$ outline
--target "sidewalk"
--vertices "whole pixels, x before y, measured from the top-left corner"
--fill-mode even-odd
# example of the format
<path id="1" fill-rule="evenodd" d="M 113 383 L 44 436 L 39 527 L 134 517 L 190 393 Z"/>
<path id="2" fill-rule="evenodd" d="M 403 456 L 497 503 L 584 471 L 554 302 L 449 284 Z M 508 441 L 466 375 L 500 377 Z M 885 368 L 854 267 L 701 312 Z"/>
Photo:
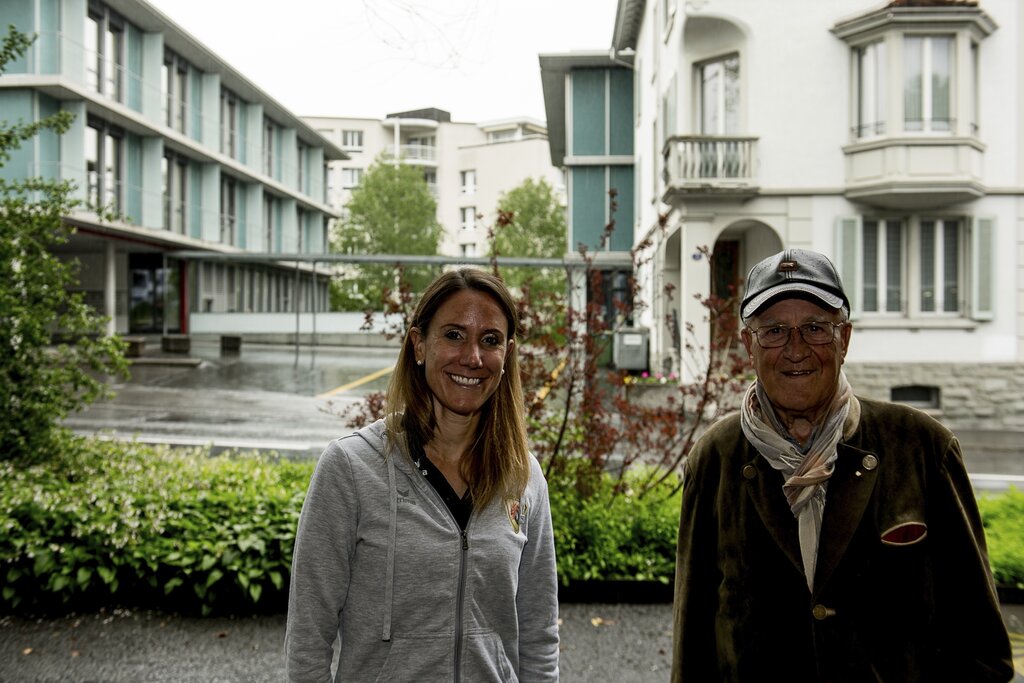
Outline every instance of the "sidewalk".
<path id="1" fill-rule="evenodd" d="M 0 619 L 0 681 L 24 683 L 80 683 L 87 680 L 108 683 L 181 683 L 186 682 L 223 683 L 278 683 L 284 679 L 283 645 L 285 621 L 283 616 L 230 619 L 183 618 L 150 613 L 121 612 L 50 620 Z M 600 680 L 621 683 L 639 683 L 667 681 L 671 662 L 671 605 L 599 605 L 566 604 L 561 606 L 561 682 L 586 683 Z"/>

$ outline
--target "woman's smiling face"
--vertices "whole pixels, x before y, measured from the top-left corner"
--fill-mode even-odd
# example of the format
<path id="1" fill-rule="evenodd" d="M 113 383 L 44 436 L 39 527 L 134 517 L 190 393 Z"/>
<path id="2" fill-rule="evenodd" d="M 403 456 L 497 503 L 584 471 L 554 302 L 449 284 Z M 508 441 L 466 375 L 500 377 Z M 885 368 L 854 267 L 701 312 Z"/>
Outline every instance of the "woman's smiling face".
<path id="1" fill-rule="evenodd" d="M 440 418 L 445 411 L 463 416 L 475 416 L 495 392 L 501 380 L 503 366 L 515 340 L 509 338 L 508 322 L 500 306 L 490 295 L 480 291 L 470 289 L 459 291 L 449 297 L 438 309 L 425 330 L 414 327 L 410 332 L 417 362 L 421 362 L 427 383 L 434 397 L 435 410 Z"/>

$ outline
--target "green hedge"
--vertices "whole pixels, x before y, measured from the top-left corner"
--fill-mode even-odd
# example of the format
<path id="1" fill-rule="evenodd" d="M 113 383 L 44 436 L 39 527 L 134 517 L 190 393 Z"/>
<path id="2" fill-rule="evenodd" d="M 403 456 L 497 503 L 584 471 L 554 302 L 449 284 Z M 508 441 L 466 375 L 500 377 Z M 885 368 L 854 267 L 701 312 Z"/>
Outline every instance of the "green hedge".
<path id="1" fill-rule="evenodd" d="M 1 603 L 7 608 L 51 609 L 115 604 L 172 608 L 181 612 L 250 611 L 254 606 L 275 610 L 283 605 L 296 523 L 312 465 L 251 455 L 212 458 L 199 449 L 184 451 L 72 438 L 65 451 L 46 464 L 21 469 L 8 461 L 0 470 L 0 576 L 4 577 Z"/>
<path id="2" fill-rule="evenodd" d="M 296 523 L 313 464 L 251 454 L 210 457 L 203 449 L 179 450 L 73 438 L 50 463 L 30 467 L 0 464 L 0 611 L 53 612 L 118 606 L 161 609 L 184 613 L 223 613 L 282 612 L 286 604 L 288 575 Z M 631 479 L 619 483 L 621 491 L 613 496 L 614 482 L 609 476 L 591 483 L 588 495 L 578 496 L 573 472 L 551 474 L 549 481 L 560 581 L 613 579 L 671 581 L 680 497 L 673 481 L 640 499 L 631 492 Z M 980 501 L 997 582 L 1024 587 L 1024 494 L 1014 491 Z"/>

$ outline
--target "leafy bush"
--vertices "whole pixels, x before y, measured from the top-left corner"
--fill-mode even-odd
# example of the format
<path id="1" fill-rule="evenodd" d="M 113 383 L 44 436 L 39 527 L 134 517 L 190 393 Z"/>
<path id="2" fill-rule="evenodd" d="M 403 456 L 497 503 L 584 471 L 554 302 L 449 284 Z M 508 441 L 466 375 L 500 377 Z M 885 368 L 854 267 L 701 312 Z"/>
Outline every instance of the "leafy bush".
<path id="1" fill-rule="evenodd" d="M 638 483 L 648 480 L 646 469 L 638 467 L 631 468 L 620 481 L 607 474 L 589 480 L 587 490 L 581 495 L 578 485 L 586 475 L 576 472 L 574 468 L 590 468 L 589 463 L 581 460 L 568 463 L 564 470 L 549 474 L 549 487 L 559 578 L 564 585 L 573 580 L 644 580 L 668 583 L 673 579 L 681 493 L 674 476 L 641 495 Z"/>
<path id="2" fill-rule="evenodd" d="M 0 462 L 0 611 L 49 612 L 123 606 L 163 609 L 183 613 L 279 613 L 285 609 L 294 533 L 313 464 L 252 454 L 210 455 L 202 449 L 180 450 L 69 437 L 51 462 L 20 468 L 11 462 Z M 641 494 L 637 481 L 651 479 L 642 468 L 634 468 L 621 479 L 571 471 L 573 466 L 589 469 L 589 462 L 569 463 L 548 477 L 560 581 L 565 584 L 575 580 L 649 580 L 668 584 L 673 577 L 680 494 L 675 476 Z M 1024 493 L 1014 491 L 980 501 L 996 580 L 1003 585 L 1024 587 Z"/>
<path id="3" fill-rule="evenodd" d="M 984 526 L 989 552 L 990 561 L 997 584 L 1024 590 L 1024 492 L 1012 487 L 1008 492 L 995 496 L 986 495 L 980 498 L 978 502 Z"/>
<path id="4" fill-rule="evenodd" d="M 2 605 L 42 610 L 115 604 L 166 607 L 185 612 L 276 610 L 284 604 L 296 523 L 313 463 L 297 463 L 253 455 L 209 457 L 201 450 L 179 451 L 70 437 L 53 461 L 20 469 L 11 463 L 0 463 L 0 574 L 3 578 Z"/>

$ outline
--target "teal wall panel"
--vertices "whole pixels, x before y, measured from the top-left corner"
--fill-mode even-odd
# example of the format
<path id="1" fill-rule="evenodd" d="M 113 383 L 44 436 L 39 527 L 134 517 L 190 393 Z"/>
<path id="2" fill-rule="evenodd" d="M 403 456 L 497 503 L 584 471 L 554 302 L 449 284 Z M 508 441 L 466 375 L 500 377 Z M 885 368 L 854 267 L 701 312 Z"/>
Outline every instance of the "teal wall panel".
<path id="1" fill-rule="evenodd" d="M 628 251 L 633 247 L 634 201 L 635 190 L 634 171 L 633 166 L 610 166 L 609 179 L 610 188 L 617 189 L 616 201 L 617 207 L 614 216 L 615 228 L 611 236 L 610 247 L 611 251 Z"/>
<path id="2" fill-rule="evenodd" d="M 20 122 L 28 123 L 34 120 L 33 94 L 27 90 L 0 90 L 0 117 L 10 123 Z M 0 165 L 0 177 L 7 179 L 23 179 L 37 174 L 39 170 L 35 166 L 35 140 L 30 140 L 22 143 L 20 147 L 10 151 L 10 158 Z"/>
<path id="3" fill-rule="evenodd" d="M 633 72 L 625 69 L 616 69 L 609 72 L 609 91 L 610 95 L 609 110 L 609 153 L 613 155 L 632 155 L 634 138 L 633 105 Z"/>
<path id="4" fill-rule="evenodd" d="M 60 150 L 60 135 L 50 129 L 44 129 L 37 134 L 38 163 L 37 174 L 48 179 L 59 180 L 61 159 Z M 41 94 L 38 97 L 39 117 L 44 118 L 57 114 L 60 110 L 60 103 L 56 100 Z"/>
<path id="5" fill-rule="evenodd" d="M 606 177 L 606 168 L 602 166 L 573 167 L 570 171 L 571 193 L 571 238 L 570 251 L 576 252 L 581 242 L 590 250 L 600 250 L 600 239 L 605 227 L 608 213 L 608 203 Z"/>
<path id="6" fill-rule="evenodd" d="M 191 139 L 202 142 L 203 119 L 201 106 L 203 89 L 202 76 L 201 72 L 190 68 L 189 71 L 189 95 L 187 105 L 189 121 L 188 135 Z"/>
<path id="7" fill-rule="evenodd" d="M 606 71 L 598 69 L 584 69 L 571 72 L 571 101 L 572 111 L 570 156 L 605 155 L 605 115 Z"/>
<path id="8" fill-rule="evenodd" d="M 34 16 L 34 0 L 3 0 L 2 4 L 3 12 L 3 17 L 0 23 L 5 29 L 9 25 L 14 25 L 19 31 L 30 35 L 37 32 Z M 32 57 L 34 51 L 38 50 L 38 46 L 32 46 L 25 55 L 9 63 L 6 68 L 6 73 L 13 74 L 19 74 L 30 73 L 35 67 L 36 60 Z"/>
<path id="9" fill-rule="evenodd" d="M 39 60 L 39 72 L 47 74 L 55 74 L 60 72 L 61 11 L 59 0 L 39 0 L 39 37 L 37 41 Z"/>
<path id="10" fill-rule="evenodd" d="M 141 224 L 143 191 L 142 182 L 142 140 L 138 136 L 129 134 L 125 138 L 125 152 L 126 162 L 124 187 L 125 209 L 125 221 L 135 225 Z"/>
<path id="11" fill-rule="evenodd" d="M 189 164 L 189 185 L 187 197 L 188 205 L 188 222 L 187 233 L 192 237 L 202 239 L 202 207 L 203 183 L 202 168 L 196 164 Z"/>
<path id="12" fill-rule="evenodd" d="M 135 111 L 142 112 L 143 86 L 142 80 L 143 40 L 143 34 L 135 27 L 129 24 L 126 28 L 126 72 L 124 76 L 127 90 L 125 104 Z"/>

